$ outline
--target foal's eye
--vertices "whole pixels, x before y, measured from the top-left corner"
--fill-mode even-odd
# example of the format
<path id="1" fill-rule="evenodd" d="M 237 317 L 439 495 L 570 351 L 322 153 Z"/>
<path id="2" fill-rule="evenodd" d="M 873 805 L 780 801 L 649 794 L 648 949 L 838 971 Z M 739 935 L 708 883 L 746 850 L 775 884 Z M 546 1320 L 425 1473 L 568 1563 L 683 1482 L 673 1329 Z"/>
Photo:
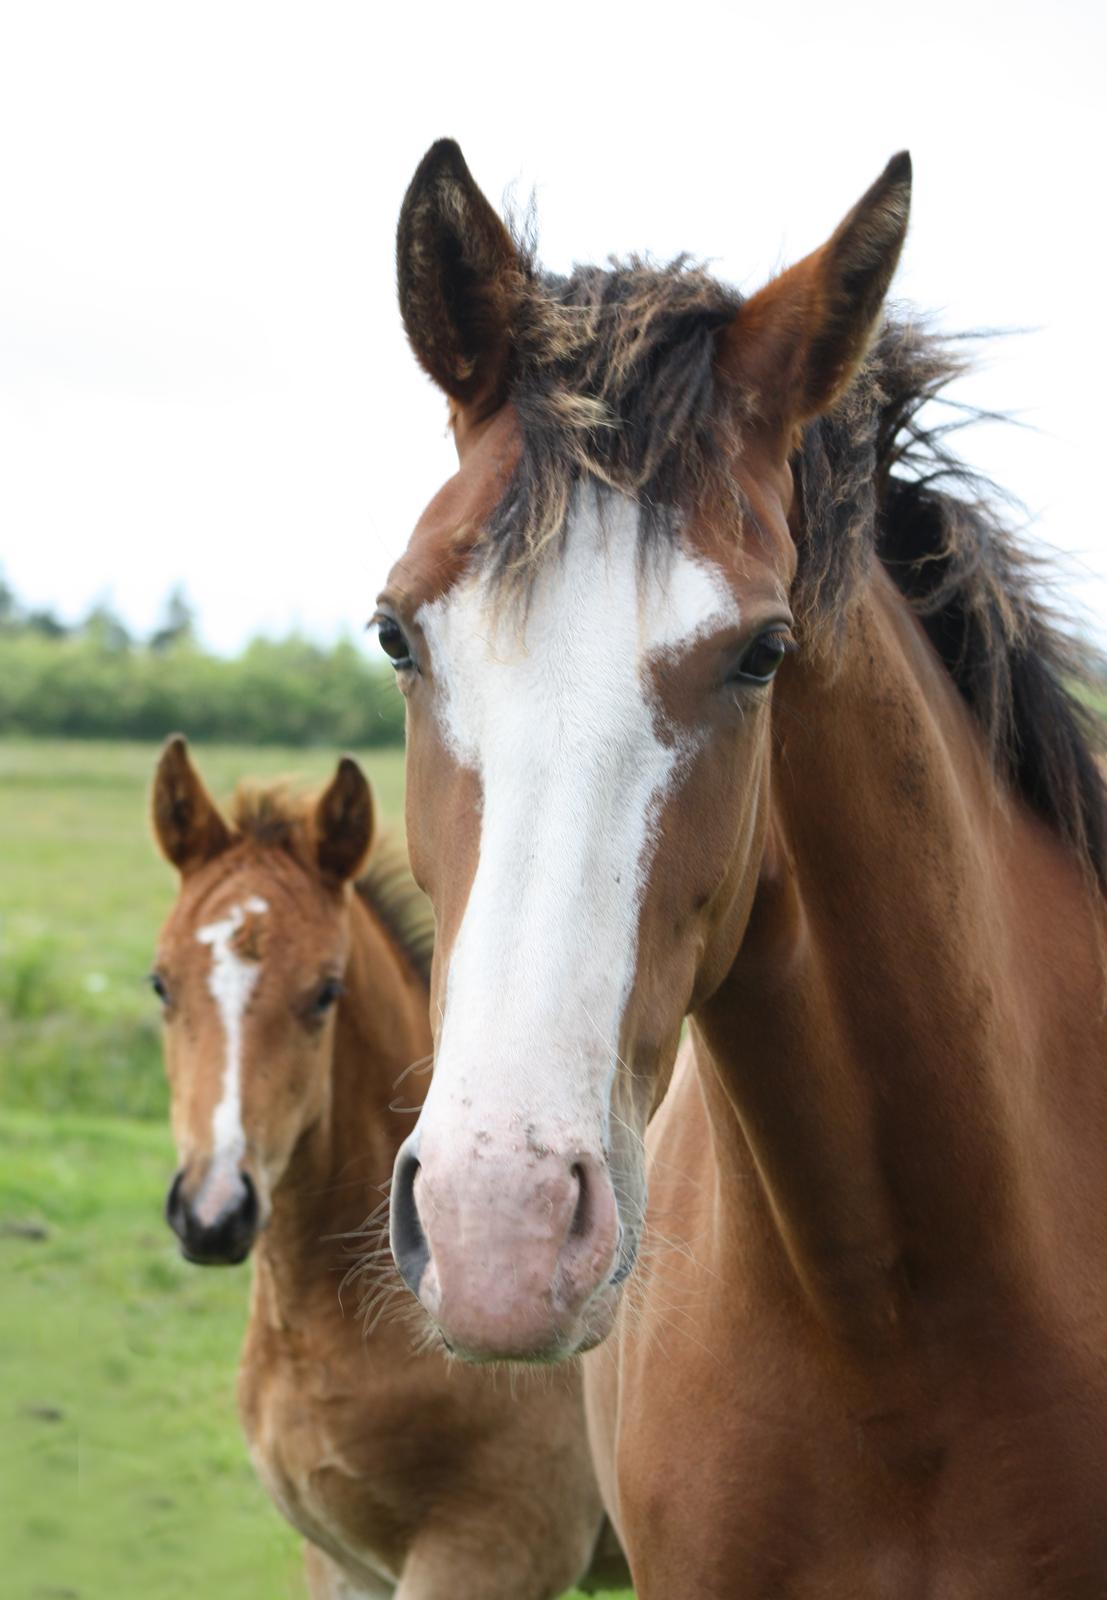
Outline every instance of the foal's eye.
<path id="1" fill-rule="evenodd" d="M 389 658 L 394 668 L 398 670 L 409 668 L 414 665 L 410 652 L 410 648 L 402 630 L 394 618 L 386 614 L 378 614 L 373 620 L 377 627 L 380 647 Z"/>
<path id="2" fill-rule="evenodd" d="M 338 978 L 328 978 L 322 983 L 313 998 L 311 1008 L 314 1015 L 321 1018 L 334 1006 L 341 994 L 344 987 Z"/>
<path id="3" fill-rule="evenodd" d="M 780 630 L 770 630 L 756 638 L 746 649 L 735 672 L 735 678 L 750 685 L 765 685 L 771 682 L 785 656 L 792 647 L 788 634 Z"/>
<path id="4" fill-rule="evenodd" d="M 160 972 L 154 971 L 148 975 L 148 981 L 153 991 L 163 1006 L 168 1006 L 170 999 L 168 988 Z"/>

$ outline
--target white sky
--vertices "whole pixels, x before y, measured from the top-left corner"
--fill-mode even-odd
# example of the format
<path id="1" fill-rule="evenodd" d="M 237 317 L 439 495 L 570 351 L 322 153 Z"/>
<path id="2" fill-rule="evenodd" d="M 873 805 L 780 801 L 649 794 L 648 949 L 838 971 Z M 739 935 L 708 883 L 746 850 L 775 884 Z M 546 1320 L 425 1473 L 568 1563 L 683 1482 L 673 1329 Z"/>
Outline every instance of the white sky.
<path id="1" fill-rule="evenodd" d="M 172 583 L 184 581 L 209 643 L 232 650 L 255 630 L 360 628 L 421 507 L 453 467 L 440 399 L 408 356 L 395 307 L 392 248 L 397 210 L 411 172 L 432 138 L 452 133 L 490 198 L 537 189 L 543 260 L 553 267 L 633 249 L 698 253 L 747 289 L 820 242 L 898 148 L 910 146 L 916 167 L 913 223 L 897 293 L 938 312 L 941 325 L 1038 328 L 993 350 L 989 371 L 965 394 L 1021 413 L 1042 432 L 983 433 L 965 449 L 1026 500 L 1044 537 L 1071 555 L 1065 596 L 1107 616 L 1107 535 L 1100 488 L 1107 350 L 1102 282 L 1107 8 L 1099 3 L 765 3 L 428 5 L 189 3 L 35 0 L 0 11 L 0 561 L 20 596 L 73 618 L 106 594 L 133 627 L 150 628 Z"/>

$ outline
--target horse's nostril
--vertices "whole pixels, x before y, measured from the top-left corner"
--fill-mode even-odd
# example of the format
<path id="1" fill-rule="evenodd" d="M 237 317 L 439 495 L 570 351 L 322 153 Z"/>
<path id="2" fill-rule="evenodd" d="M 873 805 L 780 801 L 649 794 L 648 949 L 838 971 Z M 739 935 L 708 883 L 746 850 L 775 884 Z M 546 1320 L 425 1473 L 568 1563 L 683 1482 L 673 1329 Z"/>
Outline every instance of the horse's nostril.
<path id="1" fill-rule="evenodd" d="M 240 1175 L 244 1190 L 244 1195 L 239 1207 L 238 1220 L 243 1228 L 249 1229 L 251 1233 L 256 1230 L 259 1212 L 258 1199 L 255 1185 L 247 1172 L 242 1171 Z"/>
<path id="2" fill-rule="evenodd" d="M 405 1149 L 401 1149 L 396 1162 L 391 1193 L 390 1230 L 392 1251 L 401 1275 L 411 1291 L 417 1295 L 422 1278 L 429 1261 L 429 1245 L 418 1215 L 414 1187 L 420 1164 L 417 1158 Z"/>
<path id="3" fill-rule="evenodd" d="M 571 1176 L 577 1186 L 577 1199 L 573 1217 L 569 1232 L 570 1237 L 582 1237 L 588 1230 L 590 1219 L 590 1189 L 586 1170 L 583 1164 L 575 1163 L 571 1168 Z"/>
<path id="4" fill-rule="evenodd" d="M 165 1214 L 167 1222 L 174 1232 L 180 1235 L 184 1224 L 184 1209 L 181 1194 L 183 1179 L 183 1171 L 178 1171 L 173 1180 L 168 1191 L 165 1208 Z"/>

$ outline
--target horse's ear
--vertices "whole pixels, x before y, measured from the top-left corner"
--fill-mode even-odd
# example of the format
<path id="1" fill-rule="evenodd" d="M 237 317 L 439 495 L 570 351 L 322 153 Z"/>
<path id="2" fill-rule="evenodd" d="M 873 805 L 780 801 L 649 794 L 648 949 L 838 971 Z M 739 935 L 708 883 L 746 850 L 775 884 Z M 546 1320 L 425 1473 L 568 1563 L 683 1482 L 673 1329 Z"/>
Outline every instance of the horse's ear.
<path id="1" fill-rule="evenodd" d="M 173 735 L 165 743 L 157 766 L 152 793 L 152 816 L 155 835 L 165 858 L 183 874 L 195 869 L 223 851 L 231 841 L 230 831 L 191 762 L 186 741 L 182 735 Z"/>
<path id="2" fill-rule="evenodd" d="M 344 882 L 354 877 L 367 855 L 374 833 L 374 805 L 370 785 L 357 763 L 351 757 L 342 757 L 333 778 L 316 805 L 314 824 L 316 856 L 323 873 Z"/>
<path id="3" fill-rule="evenodd" d="M 397 269 L 399 302 L 405 329 L 415 355 L 432 379 L 459 405 L 492 410 L 502 397 L 510 355 L 513 313 L 521 282 L 521 262 L 508 230 L 476 184 L 456 142 L 446 139 L 436 142 L 422 159 L 403 201 L 397 232 Z"/>
<path id="4" fill-rule="evenodd" d="M 830 410 L 857 373 L 879 323 L 883 301 L 897 265 L 907 228 L 912 177 L 909 153 L 900 152 L 847 216 L 826 243 L 747 300 L 727 333 L 723 364 L 751 394 L 760 415 L 772 426 L 791 426 Z"/>

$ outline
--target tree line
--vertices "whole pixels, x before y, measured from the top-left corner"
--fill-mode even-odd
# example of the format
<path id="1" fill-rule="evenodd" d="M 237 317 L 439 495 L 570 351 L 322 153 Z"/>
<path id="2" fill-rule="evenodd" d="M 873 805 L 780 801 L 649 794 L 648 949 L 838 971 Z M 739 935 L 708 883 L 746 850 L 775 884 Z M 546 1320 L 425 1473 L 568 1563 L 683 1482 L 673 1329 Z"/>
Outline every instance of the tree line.
<path id="1" fill-rule="evenodd" d="M 145 639 L 134 637 L 106 604 L 97 604 L 77 626 L 64 625 L 52 612 L 27 610 L 0 578 L 0 734 L 155 740 L 180 727 L 196 740 L 239 743 L 368 747 L 403 743 L 403 706 L 388 667 L 373 661 L 348 638 L 325 647 L 296 634 L 279 640 L 255 638 L 234 658 L 219 657 L 203 649 L 197 640 L 194 616 L 181 590 L 170 595 L 160 625 Z"/>

